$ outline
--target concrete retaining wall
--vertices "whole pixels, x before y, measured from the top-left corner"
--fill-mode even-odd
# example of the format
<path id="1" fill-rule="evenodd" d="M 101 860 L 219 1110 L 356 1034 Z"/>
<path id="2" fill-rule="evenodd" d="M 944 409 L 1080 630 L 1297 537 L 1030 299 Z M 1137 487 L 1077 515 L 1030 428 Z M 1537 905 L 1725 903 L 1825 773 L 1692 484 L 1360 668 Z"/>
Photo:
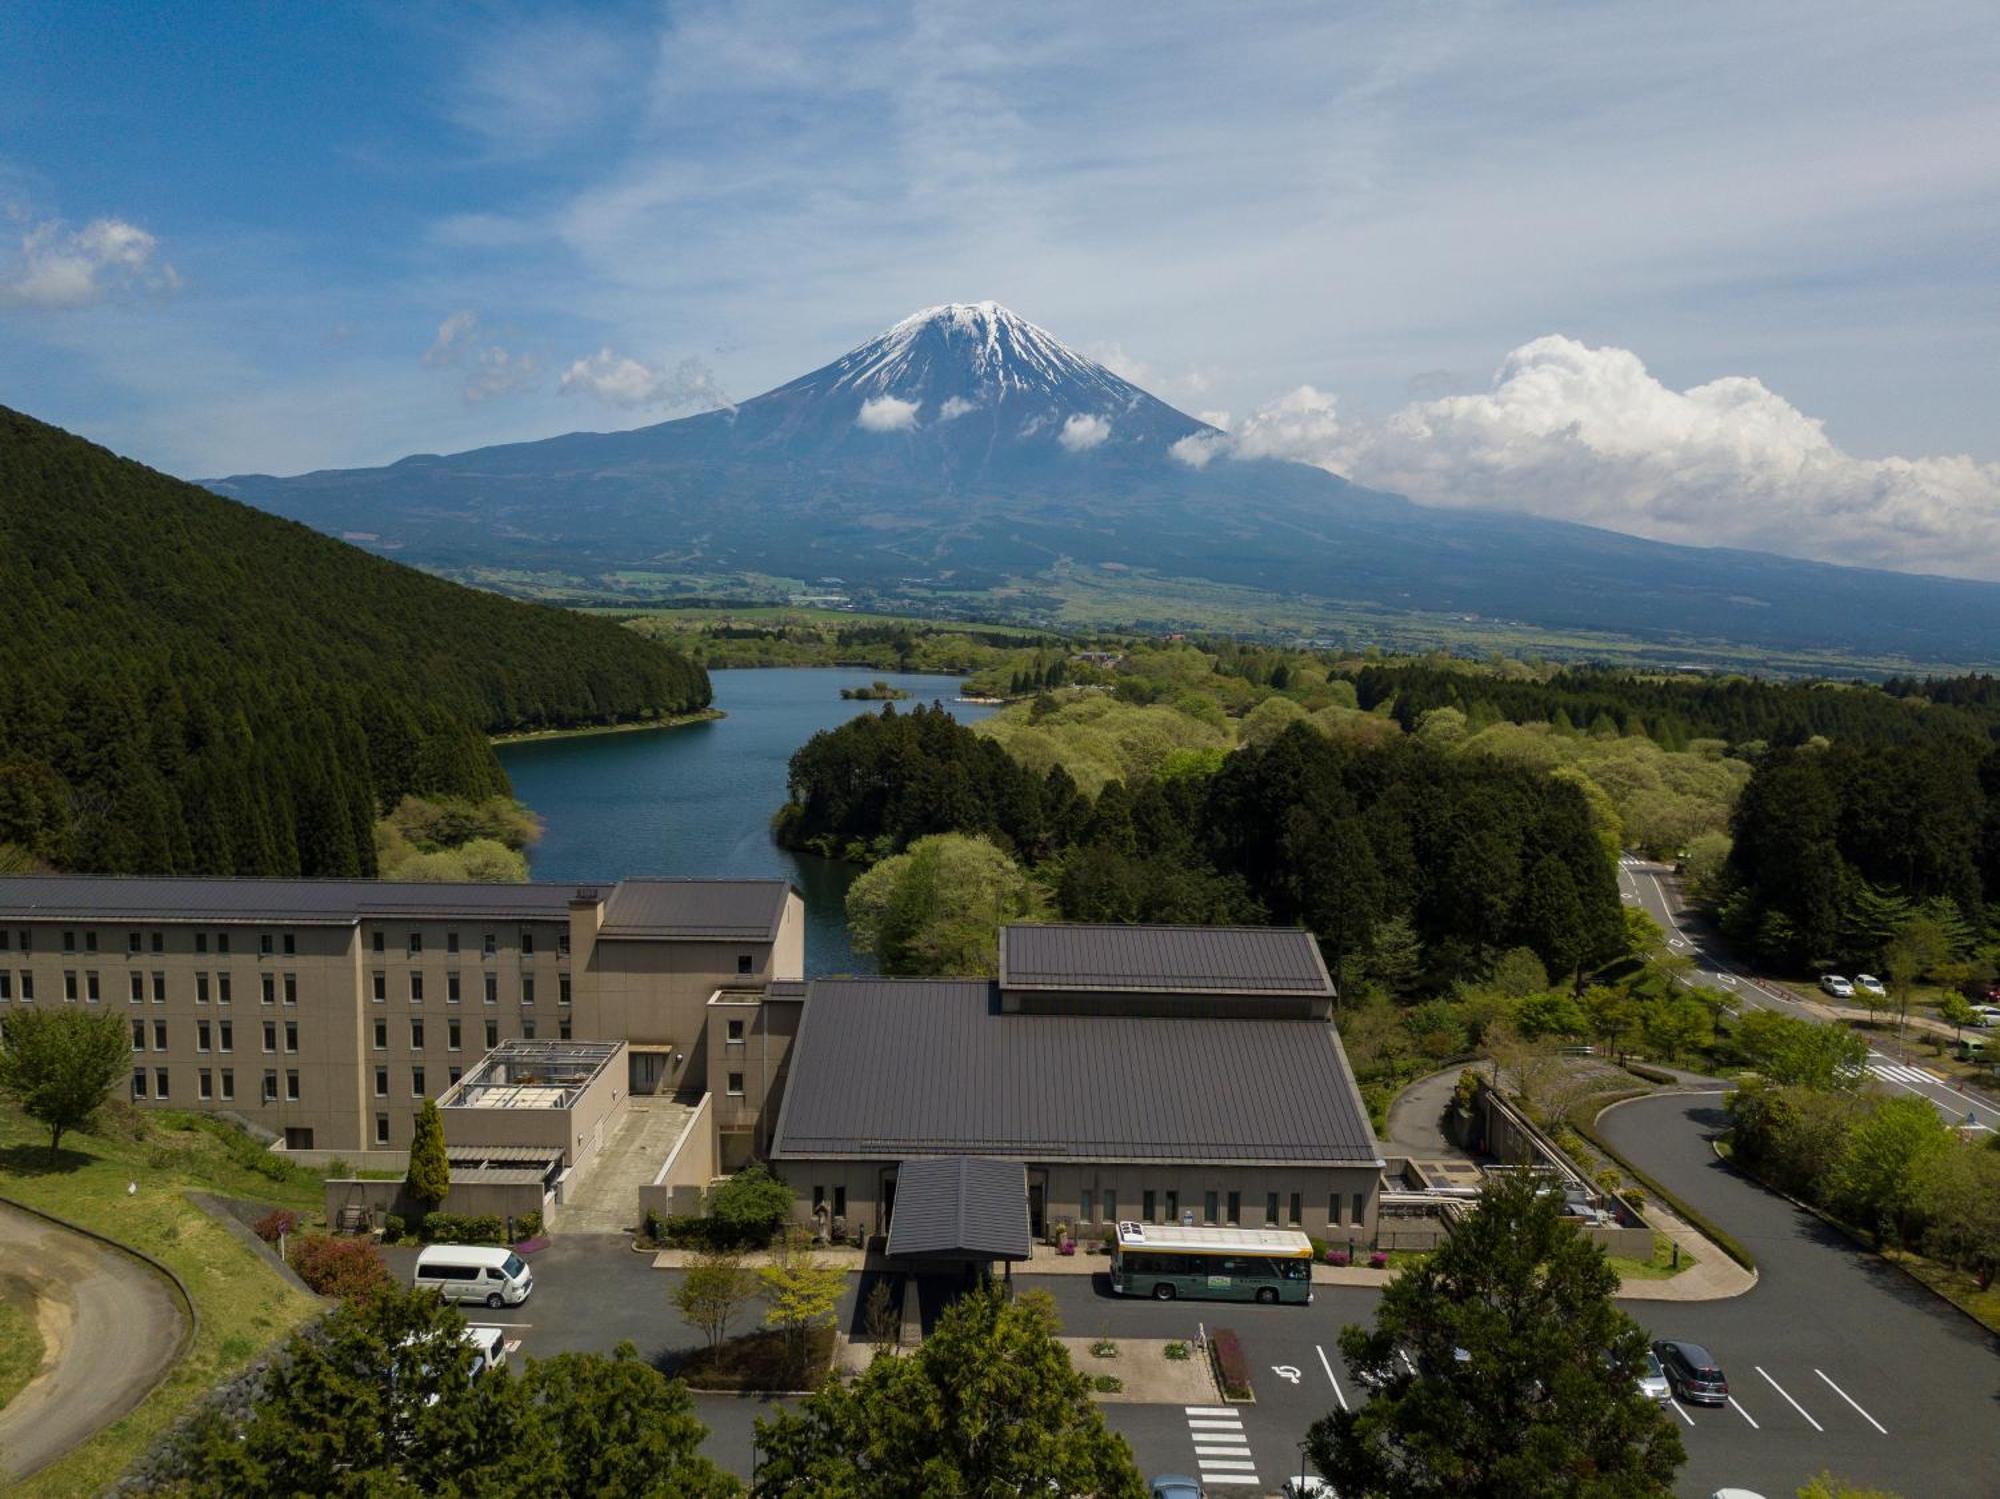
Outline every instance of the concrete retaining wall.
<path id="1" fill-rule="evenodd" d="M 641 1217 L 650 1212 L 664 1217 L 699 1213 L 709 1187 L 717 1174 L 717 1135 L 712 1108 L 712 1094 L 704 1094 L 695 1108 L 653 1182 L 639 1188 L 639 1208 Z"/>

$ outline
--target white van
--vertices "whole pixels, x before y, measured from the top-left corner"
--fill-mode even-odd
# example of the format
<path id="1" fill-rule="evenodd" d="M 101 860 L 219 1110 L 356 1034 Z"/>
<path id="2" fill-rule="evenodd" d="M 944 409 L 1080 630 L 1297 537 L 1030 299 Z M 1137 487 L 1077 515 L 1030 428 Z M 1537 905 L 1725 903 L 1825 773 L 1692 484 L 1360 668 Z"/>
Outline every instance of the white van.
<path id="1" fill-rule="evenodd" d="M 474 1348 L 475 1359 L 471 1373 L 475 1379 L 482 1374 L 505 1366 L 507 1362 L 506 1330 L 502 1327 L 476 1324 L 464 1328 L 464 1340 Z"/>
<path id="2" fill-rule="evenodd" d="M 532 1271 L 514 1251 L 504 1247 L 434 1244 L 421 1250 L 413 1277 L 414 1287 L 436 1289 L 447 1301 L 480 1302 L 493 1309 L 524 1302 L 532 1290 Z"/>

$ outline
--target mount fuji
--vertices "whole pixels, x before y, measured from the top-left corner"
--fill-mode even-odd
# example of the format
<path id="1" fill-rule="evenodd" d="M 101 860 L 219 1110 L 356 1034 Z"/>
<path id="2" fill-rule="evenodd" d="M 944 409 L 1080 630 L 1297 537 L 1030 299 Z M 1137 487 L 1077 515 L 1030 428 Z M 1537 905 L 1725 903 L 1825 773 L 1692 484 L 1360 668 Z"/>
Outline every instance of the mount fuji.
<path id="1" fill-rule="evenodd" d="M 381 468 L 214 480 L 210 488 L 419 565 L 462 578 L 559 577 L 574 591 L 611 592 L 634 574 L 700 579 L 752 574 L 809 580 L 837 578 L 845 592 L 883 604 L 948 595 L 1031 597 L 1060 573 L 1150 584 L 1149 619 L 1178 580 L 1253 590 L 1307 605 L 1479 616 L 1552 629 L 1603 631 L 1650 642 L 1726 641 L 1777 651 L 1817 651 L 1962 664 L 2000 661 L 2000 586 L 1833 566 L 1750 552 L 1677 546 L 1507 512 L 1427 509 L 1297 462 L 1224 458 L 1196 467 L 1174 457 L 1175 444 L 1215 433 L 995 302 L 926 308 L 825 366 L 736 406 L 618 433 L 580 433 L 446 456 L 418 455 Z"/>

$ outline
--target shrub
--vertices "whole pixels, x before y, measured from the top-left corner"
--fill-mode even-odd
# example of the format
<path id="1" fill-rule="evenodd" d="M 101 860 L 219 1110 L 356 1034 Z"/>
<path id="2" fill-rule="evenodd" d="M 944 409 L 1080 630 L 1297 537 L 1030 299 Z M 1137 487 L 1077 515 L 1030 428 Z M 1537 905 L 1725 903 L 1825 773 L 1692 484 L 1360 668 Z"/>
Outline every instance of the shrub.
<path id="1" fill-rule="evenodd" d="M 1165 1358 L 1171 1361 L 1187 1361 L 1191 1356 L 1191 1350 L 1189 1344 L 1183 1341 L 1170 1341 L 1164 1347 L 1163 1351 Z"/>
<path id="2" fill-rule="evenodd" d="M 1311 1253 L 1314 1260 L 1324 1260 L 1330 1248 L 1329 1242 L 1317 1237 L 1309 1237 Z"/>
<path id="3" fill-rule="evenodd" d="M 432 1213 L 423 1218 L 419 1232 L 423 1241 L 432 1243 L 501 1244 L 506 1242 L 507 1236 L 505 1221 L 497 1215 L 463 1215 Z"/>
<path id="4" fill-rule="evenodd" d="M 267 1244 L 275 1243 L 282 1237 L 295 1233 L 299 1222 L 299 1215 L 294 1211 L 280 1208 L 272 1210 L 257 1221 L 253 1226 L 253 1232 Z"/>
<path id="5" fill-rule="evenodd" d="M 791 1188 L 762 1164 L 752 1164 L 729 1177 L 714 1191 L 708 1205 L 708 1217 L 717 1232 L 738 1241 L 729 1247 L 762 1247 L 768 1244 L 772 1234 L 790 1215 L 794 1199 Z"/>
<path id="6" fill-rule="evenodd" d="M 347 1179 L 351 1177 L 353 1168 L 349 1162 L 343 1157 L 335 1156 L 328 1163 L 324 1169 L 326 1177 L 331 1180 Z"/>
<path id="7" fill-rule="evenodd" d="M 539 1210 L 534 1210 L 528 1213 L 516 1216 L 513 1220 L 513 1233 L 519 1239 L 530 1239 L 539 1237 L 544 1233 L 543 1213 Z"/>
<path id="8" fill-rule="evenodd" d="M 1383 1251 L 1378 1250 L 1371 1252 L 1369 1258 L 1370 1269 L 1386 1269 L 1389 1263 L 1389 1255 Z"/>
<path id="9" fill-rule="evenodd" d="M 1237 1400 L 1248 1400 L 1252 1393 L 1249 1363 L 1236 1334 L 1230 1329 L 1218 1329 L 1211 1334 L 1210 1344 L 1218 1378 L 1225 1398 Z"/>
<path id="10" fill-rule="evenodd" d="M 373 1244 L 364 1239 L 336 1238 L 320 1234 L 307 1234 L 290 1242 L 290 1266 L 314 1293 L 353 1302 L 371 1297 L 393 1284 L 387 1266 Z"/>
<path id="11" fill-rule="evenodd" d="M 1336 1267 L 1347 1267 L 1351 1261 L 1350 1253 L 1343 1249 L 1328 1249 L 1324 1254 L 1325 1264 Z"/>
<path id="12" fill-rule="evenodd" d="M 1091 1375 L 1090 1382 L 1092 1389 L 1101 1393 L 1116 1393 L 1123 1391 L 1123 1381 L 1118 1376 L 1106 1374 Z"/>
<path id="13" fill-rule="evenodd" d="M 1118 1354 L 1118 1347 L 1116 1342 L 1107 1338 L 1097 1340 L 1090 1345 L 1090 1352 L 1094 1357 L 1103 1358 L 1115 1358 Z"/>
<path id="14" fill-rule="evenodd" d="M 645 1210 L 643 1225 L 645 1237 L 650 1241 L 657 1244 L 665 1241 L 667 1237 L 666 1222 L 656 1209 L 650 1207 Z"/>
<path id="15" fill-rule="evenodd" d="M 403 1241 L 407 1233 L 407 1225 L 400 1215 L 390 1213 L 385 1215 L 383 1226 L 383 1241 L 394 1245 Z"/>

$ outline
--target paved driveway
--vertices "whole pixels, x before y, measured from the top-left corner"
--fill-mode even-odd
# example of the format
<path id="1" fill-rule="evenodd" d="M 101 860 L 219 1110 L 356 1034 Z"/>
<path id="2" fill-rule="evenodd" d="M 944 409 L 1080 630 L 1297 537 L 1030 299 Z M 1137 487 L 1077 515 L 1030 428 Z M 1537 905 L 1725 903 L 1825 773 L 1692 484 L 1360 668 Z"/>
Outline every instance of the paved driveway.
<path id="1" fill-rule="evenodd" d="M 0 1463 L 9 1477 L 26 1476 L 56 1459 L 135 1407 L 179 1357 L 186 1326 L 182 1303 L 163 1276 L 129 1255 L 5 1204 L 0 1204 L 0 1263 L 8 1276 L 33 1292 L 46 1349 L 44 1370 L 0 1412 Z"/>

